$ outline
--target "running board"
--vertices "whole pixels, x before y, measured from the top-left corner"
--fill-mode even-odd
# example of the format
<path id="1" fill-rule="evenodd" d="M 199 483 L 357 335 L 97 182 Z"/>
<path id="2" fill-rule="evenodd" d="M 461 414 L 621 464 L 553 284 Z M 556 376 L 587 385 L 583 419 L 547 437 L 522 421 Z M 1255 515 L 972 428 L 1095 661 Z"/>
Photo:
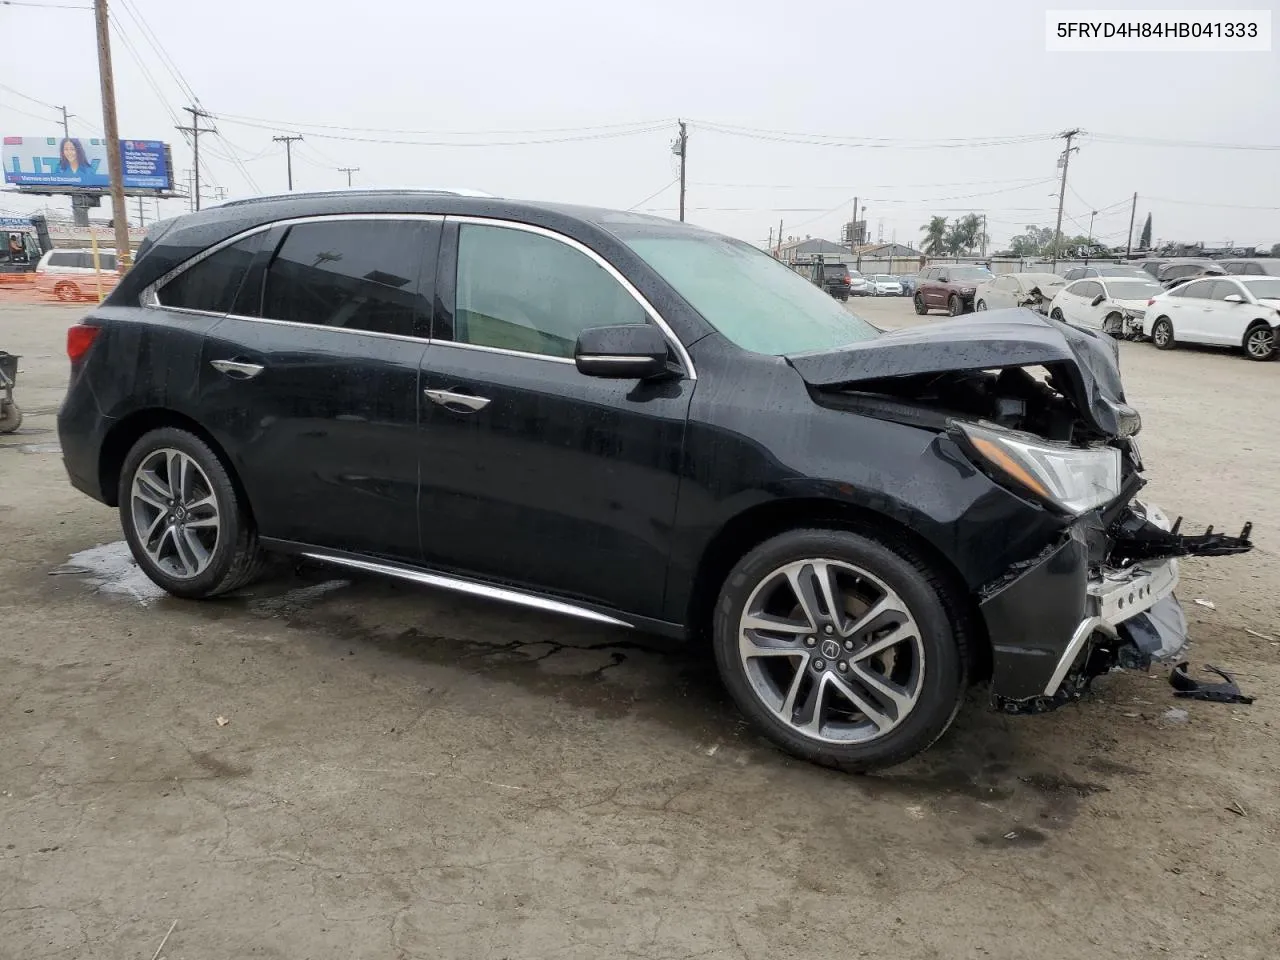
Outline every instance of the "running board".
<path id="1" fill-rule="evenodd" d="M 318 561 L 403 580 L 441 589 L 547 612 L 614 626 L 631 628 L 633 624 L 580 605 L 548 598 L 513 588 L 495 586 L 398 565 L 379 562 L 337 554 L 315 551 L 302 551 L 299 555 Z"/>

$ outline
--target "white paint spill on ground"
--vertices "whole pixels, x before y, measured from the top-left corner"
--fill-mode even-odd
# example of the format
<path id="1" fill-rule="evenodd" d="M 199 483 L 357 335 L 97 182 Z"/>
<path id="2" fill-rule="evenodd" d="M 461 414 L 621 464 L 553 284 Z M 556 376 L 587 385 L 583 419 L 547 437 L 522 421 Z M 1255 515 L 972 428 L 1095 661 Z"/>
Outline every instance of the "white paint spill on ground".
<path id="1" fill-rule="evenodd" d="M 292 614 L 316 602 L 329 593 L 350 586 L 352 581 L 341 579 L 336 579 L 290 590 L 278 596 L 256 599 L 251 602 L 252 609 L 256 612 L 268 614 Z"/>
<path id="2" fill-rule="evenodd" d="M 136 563 L 126 542 L 122 541 L 99 545 L 72 555 L 66 563 L 51 573 L 79 575 L 99 593 L 126 596 L 145 606 L 167 595 L 163 589 L 151 581 Z"/>
<path id="3" fill-rule="evenodd" d="M 28 454 L 55 453 L 61 453 L 60 443 L 55 442 L 25 444 L 17 446 L 20 452 Z"/>

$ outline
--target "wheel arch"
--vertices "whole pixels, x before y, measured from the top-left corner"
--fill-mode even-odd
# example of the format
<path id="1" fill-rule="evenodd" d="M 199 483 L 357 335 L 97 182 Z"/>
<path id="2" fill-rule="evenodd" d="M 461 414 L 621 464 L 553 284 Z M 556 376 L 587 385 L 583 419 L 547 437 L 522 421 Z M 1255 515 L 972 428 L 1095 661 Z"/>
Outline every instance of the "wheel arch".
<path id="1" fill-rule="evenodd" d="M 217 439 L 194 418 L 169 408 L 152 407 L 135 411 L 120 419 L 105 436 L 99 454 L 99 467 L 98 474 L 103 502 L 112 507 L 118 506 L 118 489 L 121 469 L 129 451 L 141 437 L 152 430 L 168 427 L 186 430 L 203 441 L 220 461 L 251 518 L 253 514 L 252 503 L 230 458 Z"/>
<path id="2" fill-rule="evenodd" d="M 1241 337 L 1241 349 L 1247 349 L 1247 343 L 1249 335 L 1255 330 L 1261 327 L 1268 329 L 1274 329 L 1276 325 L 1262 317 L 1256 317 L 1248 323 Z"/>
<path id="3" fill-rule="evenodd" d="M 702 641 L 710 637 L 711 622 L 720 589 L 735 564 L 757 545 L 788 530 L 810 527 L 838 529 L 873 537 L 888 546 L 902 545 L 928 563 L 948 589 L 941 599 L 948 613 L 965 634 L 970 655 L 969 682 L 984 682 L 991 677 L 992 649 L 977 602 L 955 565 L 932 543 L 895 518 L 852 503 L 816 497 L 805 497 L 773 500 L 748 507 L 725 522 L 706 545 L 696 567 L 685 620 L 689 634 Z"/>

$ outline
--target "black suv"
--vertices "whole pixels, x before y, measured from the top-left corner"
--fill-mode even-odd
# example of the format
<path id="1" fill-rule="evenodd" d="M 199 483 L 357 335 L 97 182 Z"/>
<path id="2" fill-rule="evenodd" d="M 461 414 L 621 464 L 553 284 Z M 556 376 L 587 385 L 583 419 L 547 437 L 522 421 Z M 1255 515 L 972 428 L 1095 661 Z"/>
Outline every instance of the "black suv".
<path id="1" fill-rule="evenodd" d="M 75 487 L 118 510 L 135 559 L 154 581 L 181 598 L 207 598 L 247 584 L 269 550 L 612 625 L 710 641 L 728 691 L 761 732 L 797 756 L 854 771 L 898 762 L 930 745 L 950 724 L 970 683 L 990 683 L 994 705 L 1014 712 L 1044 710 L 1077 697 L 1093 675 L 1113 665 L 1175 652 L 1185 641 L 1174 555 L 1248 550 L 1247 538 L 1177 536 L 1159 510 L 1139 503 L 1138 415 L 1124 401 L 1112 340 L 1018 309 L 883 334 L 753 246 L 690 226 L 635 214 L 424 191 L 350 191 L 237 202 L 156 225 L 114 292 L 67 334 L 72 380 L 57 420 L 66 468 Z M 1047 385 L 1023 368 L 1047 368 Z"/>

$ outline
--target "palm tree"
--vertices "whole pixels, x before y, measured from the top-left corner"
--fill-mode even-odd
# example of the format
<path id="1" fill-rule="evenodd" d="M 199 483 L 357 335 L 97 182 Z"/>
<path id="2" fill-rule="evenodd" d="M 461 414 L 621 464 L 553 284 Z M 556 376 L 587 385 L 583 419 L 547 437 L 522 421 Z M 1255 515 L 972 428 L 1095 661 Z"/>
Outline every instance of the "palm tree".
<path id="1" fill-rule="evenodd" d="M 927 225 L 922 226 L 921 230 L 926 234 L 922 247 L 924 253 L 931 255 L 936 255 L 946 250 L 947 224 L 947 218 L 942 216 L 933 216 Z"/>
<path id="2" fill-rule="evenodd" d="M 947 231 L 944 241 L 946 248 L 954 257 L 969 252 L 977 245 L 978 237 L 981 231 L 981 219 L 978 215 L 970 213 L 956 220 Z"/>

